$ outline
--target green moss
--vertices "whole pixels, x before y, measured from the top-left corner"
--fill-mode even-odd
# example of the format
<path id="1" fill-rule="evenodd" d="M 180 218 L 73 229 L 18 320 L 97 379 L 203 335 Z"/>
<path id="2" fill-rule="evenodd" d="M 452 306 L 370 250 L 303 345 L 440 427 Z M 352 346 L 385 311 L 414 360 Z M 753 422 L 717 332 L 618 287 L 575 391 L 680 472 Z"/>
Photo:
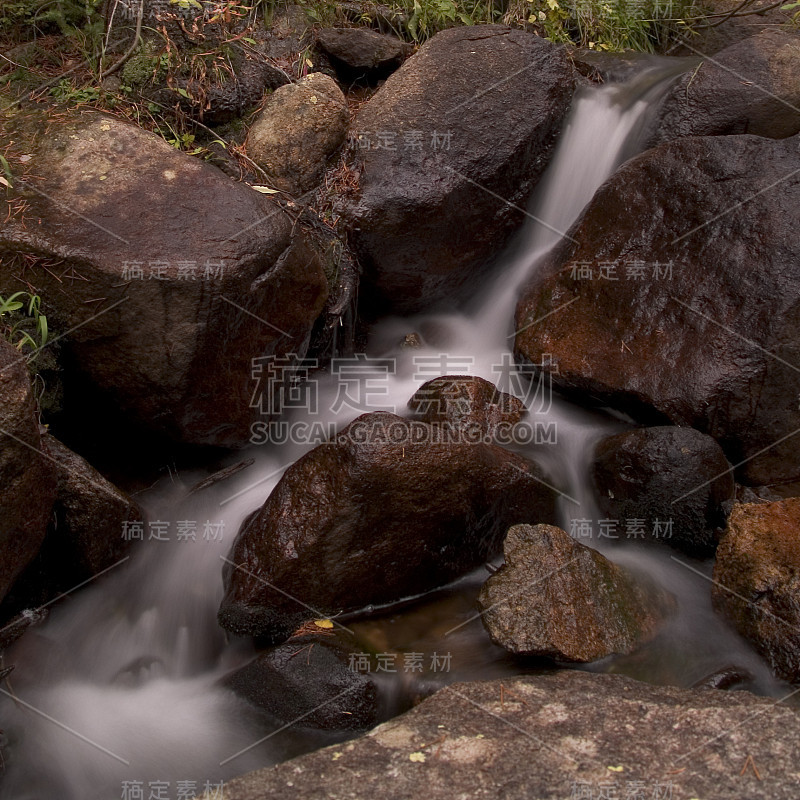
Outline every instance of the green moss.
<path id="1" fill-rule="evenodd" d="M 162 54 L 154 51 L 153 44 L 145 43 L 125 64 L 122 69 L 122 84 L 135 88 L 141 88 L 164 77 L 166 73 L 166 63 Z"/>

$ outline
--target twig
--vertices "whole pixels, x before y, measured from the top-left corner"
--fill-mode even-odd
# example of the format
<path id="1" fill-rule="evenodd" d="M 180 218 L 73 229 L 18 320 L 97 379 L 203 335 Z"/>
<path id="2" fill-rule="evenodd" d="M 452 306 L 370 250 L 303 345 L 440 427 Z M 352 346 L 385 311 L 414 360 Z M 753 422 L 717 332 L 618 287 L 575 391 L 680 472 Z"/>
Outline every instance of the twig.
<path id="1" fill-rule="evenodd" d="M 121 58 L 103 74 L 101 62 L 98 77 L 98 82 L 102 82 L 103 78 L 108 76 L 120 69 L 133 54 L 141 42 L 141 35 L 144 10 L 145 0 L 140 0 L 139 3 L 134 41 Z"/>

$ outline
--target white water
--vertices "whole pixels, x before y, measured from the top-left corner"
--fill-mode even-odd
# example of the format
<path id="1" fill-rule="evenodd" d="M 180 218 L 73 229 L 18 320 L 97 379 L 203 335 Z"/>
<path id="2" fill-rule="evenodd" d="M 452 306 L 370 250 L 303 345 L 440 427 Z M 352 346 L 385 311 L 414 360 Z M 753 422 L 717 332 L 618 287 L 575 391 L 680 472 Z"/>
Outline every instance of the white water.
<path id="1" fill-rule="evenodd" d="M 187 489 L 199 476 L 186 476 L 156 488 L 142 499 L 150 519 L 170 520 L 173 532 L 178 520 L 224 520 L 223 541 L 142 542 L 131 560 L 55 609 L 48 623 L 27 633 L 7 658 L 17 666 L 9 685 L 18 700 L 0 695 L 3 728 L 9 740 L 7 776 L 0 793 L 9 800 L 98 800 L 124 796 L 122 781 L 142 780 L 146 799 L 151 781 L 170 783 L 165 797 L 176 798 L 178 781 L 195 781 L 198 796 L 206 785 L 275 761 L 293 751 L 294 743 L 277 737 L 220 766 L 229 757 L 266 735 L 264 726 L 235 697 L 215 684 L 221 676 L 253 655 L 247 643 L 227 644 L 215 620 L 222 593 L 221 564 L 244 517 L 264 502 L 285 468 L 307 448 L 302 445 L 254 448 L 255 465 L 224 483 L 187 498 Z M 477 374 L 518 393 L 520 388 L 507 378 L 505 386 L 493 367 L 512 352 L 511 326 L 518 291 L 541 257 L 571 225 L 599 185 L 639 146 L 638 138 L 660 89 L 657 69 L 630 86 L 605 87 L 579 94 L 552 163 L 531 206 L 530 218 L 501 268 L 473 307 L 464 312 L 385 320 L 374 334 L 373 345 L 398 362 L 380 407 L 402 408 L 418 386 L 436 374 L 414 375 L 412 357 L 442 355 L 473 359 L 467 370 L 461 362 L 437 374 Z M 659 681 L 660 662 L 671 661 L 669 679 L 686 684 L 731 661 L 758 674 L 762 691 L 776 691 L 759 659 L 712 615 L 708 583 L 658 550 L 622 546 L 609 554 L 659 579 L 680 598 L 681 612 L 655 653 L 642 659 L 644 675 Z M 593 442 L 619 427 L 608 418 L 572 407 L 556 398 L 551 407 L 537 408 L 533 419 L 556 423 L 558 442 L 530 448 L 563 493 L 561 504 L 564 527 L 573 518 L 598 519 L 586 474 Z M 449 648 L 458 651 L 470 662 L 455 669 L 447 679 L 488 676 L 495 653 L 477 620 L 452 636 Z M 402 350 L 396 344 L 411 331 L 419 331 L 427 343 L 425 350 Z M 344 425 L 358 413 L 345 407 L 337 414 L 326 412 L 322 421 Z M 329 408 L 336 396 L 335 385 L 322 386 L 320 408 Z M 472 613 L 469 607 L 453 613 L 452 626 Z M 305 736 L 299 746 L 324 743 Z"/>

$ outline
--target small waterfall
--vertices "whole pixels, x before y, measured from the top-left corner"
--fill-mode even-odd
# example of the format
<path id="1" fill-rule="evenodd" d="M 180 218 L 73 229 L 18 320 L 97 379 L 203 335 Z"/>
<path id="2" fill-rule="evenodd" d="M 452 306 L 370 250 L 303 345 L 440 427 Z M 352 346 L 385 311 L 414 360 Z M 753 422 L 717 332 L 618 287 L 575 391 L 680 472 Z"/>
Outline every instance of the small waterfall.
<path id="1" fill-rule="evenodd" d="M 8 655 L 17 668 L 10 678 L 14 696 L 0 695 L 0 707 L 10 755 L 1 795 L 9 800 L 99 800 L 124 796 L 125 781 L 143 783 L 146 798 L 150 782 L 170 783 L 172 798 L 180 781 L 196 784 L 198 796 L 224 779 L 287 757 L 301 748 L 326 743 L 323 737 L 273 740 L 230 761 L 219 764 L 265 735 L 253 713 L 217 682 L 223 674 L 253 657 L 248 643 L 227 643 L 215 620 L 222 593 L 221 564 L 244 517 L 265 501 L 286 467 L 312 445 L 288 444 L 252 448 L 256 464 L 233 478 L 196 495 L 187 494 L 196 476 L 186 475 L 148 491 L 142 502 L 151 519 L 169 523 L 172 541 L 140 541 L 130 560 L 87 589 L 57 606 L 46 624 L 28 632 Z M 604 180 L 641 146 L 648 119 L 671 71 L 658 64 L 643 71 L 631 84 L 582 90 L 577 96 L 554 158 L 531 203 L 528 221 L 477 301 L 463 312 L 384 320 L 375 331 L 373 346 L 398 363 L 376 408 L 402 409 L 419 384 L 439 374 L 479 374 L 520 396 L 526 391 L 511 367 L 512 325 L 517 293 L 540 259 L 567 230 Z M 772 689 L 761 661 L 711 613 L 708 584 L 661 552 L 623 547 L 609 551 L 611 556 L 660 579 L 681 598 L 681 613 L 665 640 L 682 680 L 733 659 L 761 676 L 764 692 Z M 524 449 L 544 465 L 562 491 L 563 526 L 569 531 L 571 519 L 597 518 L 586 474 L 591 446 L 599 437 L 615 430 L 613 419 L 542 396 L 530 423 L 556 424 L 558 443 L 532 444 Z M 475 620 L 459 635 L 473 667 L 448 679 L 488 676 L 494 662 L 503 660 Z M 316 416 L 316 422 L 342 427 L 360 412 L 345 407 Z M 439 358 L 440 370 L 424 376 L 414 372 L 413 356 Z M 420 332 L 427 345 L 412 352 L 397 345 L 411 331 Z M 337 389 L 333 382 L 320 386 L 320 409 L 333 407 Z M 196 540 L 175 541 L 174 532 L 187 520 L 197 524 Z M 657 676 L 662 653 L 645 657 L 640 677 Z M 466 601 L 444 626 L 451 628 L 473 611 Z M 201 535 L 207 522 L 218 535 Z M 485 574 L 463 583 L 474 588 Z"/>

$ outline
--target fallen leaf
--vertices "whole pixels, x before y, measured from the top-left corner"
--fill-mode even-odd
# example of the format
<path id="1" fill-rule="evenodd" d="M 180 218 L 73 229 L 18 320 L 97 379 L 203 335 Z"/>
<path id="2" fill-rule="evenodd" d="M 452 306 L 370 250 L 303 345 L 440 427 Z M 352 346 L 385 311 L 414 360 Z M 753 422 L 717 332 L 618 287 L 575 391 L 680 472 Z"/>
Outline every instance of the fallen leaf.
<path id="1" fill-rule="evenodd" d="M 419 762 L 421 763 L 426 761 L 426 757 L 423 753 L 419 752 L 414 752 L 409 755 L 409 760 L 413 762 Z"/>

